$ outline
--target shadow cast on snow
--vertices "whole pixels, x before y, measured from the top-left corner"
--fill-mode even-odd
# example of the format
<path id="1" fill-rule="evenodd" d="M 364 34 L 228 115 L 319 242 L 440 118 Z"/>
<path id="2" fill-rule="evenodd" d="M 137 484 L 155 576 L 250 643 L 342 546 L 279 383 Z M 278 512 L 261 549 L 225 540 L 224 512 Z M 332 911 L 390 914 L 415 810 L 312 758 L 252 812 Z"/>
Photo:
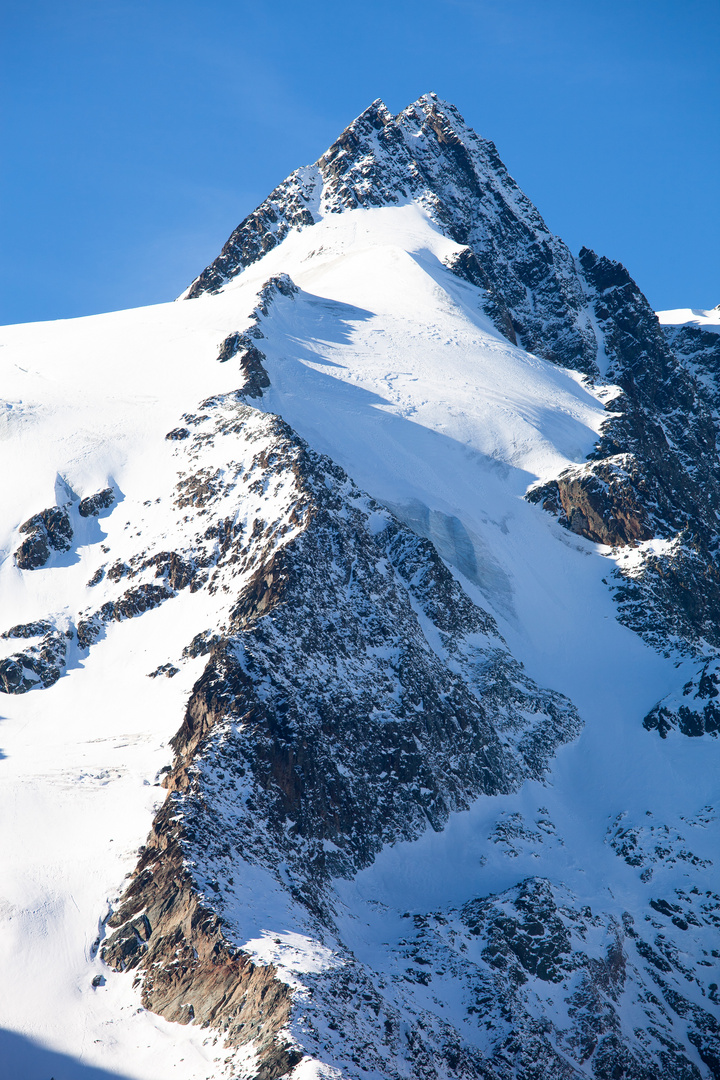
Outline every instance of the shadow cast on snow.
<path id="1" fill-rule="evenodd" d="M 0 1028 L 0 1075 L 7 1080 L 130 1080 L 129 1075 L 119 1073 L 83 1063 L 80 1059 L 61 1052 L 49 1049 L 23 1035 Z"/>

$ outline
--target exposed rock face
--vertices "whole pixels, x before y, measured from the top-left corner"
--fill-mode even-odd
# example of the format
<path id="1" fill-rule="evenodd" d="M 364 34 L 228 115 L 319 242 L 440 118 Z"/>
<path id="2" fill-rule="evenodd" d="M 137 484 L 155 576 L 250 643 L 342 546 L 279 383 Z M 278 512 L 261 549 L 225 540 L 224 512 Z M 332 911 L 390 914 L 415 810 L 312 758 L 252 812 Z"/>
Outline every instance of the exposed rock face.
<path id="1" fill-rule="evenodd" d="M 623 267 L 584 249 L 579 258 L 591 290 L 595 313 L 603 332 L 604 350 L 610 361 L 609 376 L 623 389 L 623 397 L 612 402 L 616 415 L 606 429 L 595 457 L 604 457 L 607 449 L 634 453 L 645 488 L 641 493 L 646 513 L 654 518 L 655 527 L 677 531 L 690 522 L 692 526 L 707 525 L 710 513 L 714 524 L 720 503 L 716 457 L 717 432 L 707 394 L 669 350 L 656 317 L 638 288 Z"/>
<path id="2" fill-rule="evenodd" d="M 273 299 L 279 295 L 290 298 L 297 294 L 297 288 L 287 275 L 278 275 L 267 280 L 258 294 L 258 303 L 253 312 L 251 325 L 245 333 L 233 332 L 222 342 L 218 356 L 218 361 L 223 363 L 234 357 L 239 355 L 239 369 L 244 379 L 243 396 L 251 399 L 261 397 L 265 389 L 271 385 L 265 366 L 266 356 L 255 346 L 255 340 L 264 336 L 260 326 L 261 317 L 268 315 Z M 171 433 L 167 437 L 178 438 L 177 433 Z"/>
<path id="3" fill-rule="evenodd" d="M 103 957 L 116 967 L 137 966 L 144 971 L 143 992 L 147 1005 L 172 1019 L 178 1018 L 177 1001 L 192 1002 L 196 1020 L 221 1028 L 235 1044 L 261 1037 L 267 1077 L 282 1075 L 290 1059 L 281 1035 L 291 1000 L 268 968 L 256 968 L 232 946 L 231 928 L 224 925 L 235 850 L 276 877 L 280 856 L 295 895 L 316 918 L 329 919 L 328 890 L 331 879 L 368 864 L 384 843 L 442 827 L 450 810 L 466 806 L 479 792 L 511 791 L 527 776 L 541 776 L 557 744 L 578 732 L 578 718 L 567 700 L 535 685 L 511 657 L 491 617 L 469 601 L 428 542 L 417 538 L 355 488 L 339 468 L 314 453 L 279 420 L 237 405 L 233 433 L 261 434 L 272 449 L 257 456 L 249 492 L 292 478 L 292 489 L 277 520 L 256 522 L 250 537 L 227 528 L 224 512 L 230 494 L 225 484 L 208 488 L 201 507 L 213 513 L 205 535 L 221 537 L 222 553 L 208 587 L 218 587 L 224 573 L 240 574 L 245 584 L 233 600 L 222 636 L 211 643 L 208 664 L 192 695 L 184 723 L 175 740 L 176 762 L 166 782 L 171 794 L 159 816 L 132 883 L 109 924 L 116 930 L 103 947 Z M 186 882 L 173 891 L 168 903 L 166 881 Z M 165 565 L 158 555 L 142 565 Z M 158 963 L 170 966 L 167 976 L 159 974 Z"/>
<path id="4" fill-rule="evenodd" d="M 52 551 L 64 552 L 70 550 L 73 532 L 67 510 L 62 507 L 53 507 L 44 510 L 30 518 L 20 526 L 19 531 L 26 535 L 15 554 L 15 560 L 18 567 L 24 570 L 31 570 L 45 566 L 49 559 Z"/>
<path id="5" fill-rule="evenodd" d="M 64 671 L 69 644 L 73 636 L 72 630 L 61 631 L 50 620 L 42 620 L 34 623 L 17 625 L 1 633 L 0 639 L 31 639 L 31 644 L 0 661 L 0 692 L 11 694 L 24 693 L 36 687 L 47 687 L 53 685 Z"/>
<path id="6" fill-rule="evenodd" d="M 682 993 L 688 977 L 679 954 L 660 932 L 651 943 L 643 939 L 628 911 L 619 920 L 580 904 L 575 896 L 543 879 L 533 877 L 496 896 L 469 901 L 459 910 L 416 917 L 404 944 L 409 981 L 431 985 L 446 978 L 460 981 L 469 1016 L 485 1029 L 484 1054 L 464 1075 L 525 1079 L 542 1074 L 553 1077 L 625 1077 L 642 1080 L 701 1076 L 675 1035 L 675 1016 L 689 1021 L 689 1045 L 697 1047 L 706 1066 L 714 1070 L 720 1041 L 720 1027 L 712 1013 L 692 1005 Z M 629 1033 L 622 1018 L 630 999 L 664 1037 L 651 1051 L 638 1031 Z M 543 1001 L 550 989 L 566 1019 L 559 1032 L 550 1021 Z M 507 1038 L 507 1018 L 512 1017 L 513 1034 Z M 646 992 L 648 980 L 656 994 Z"/>
<path id="7" fill-rule="evenodd" d="M 259 1063 L 254 1075 L 260 1080 L 272 1080 L 286 1074 L 302 1056 L 289 1042 L 284 1030 L 291 1015 L 292 996 L 286 984 L 276 979 L 272 967 L 255 965 L 228 940 L 221 920 L 211 906 L 202 904 L 196 883 L 185 865 L 182 825 L 177 821 L 175 800 L 168 800 L 156 821 L 122 905 L 107 921 L 108 928 L 115 931 L 102 946 L 103 957 L 115 970 L 142 970 L 142 998 L 144 1006 L 173 1022 L 202 1024 L 222 1031 L 229 1047 L 253 1044 Z"/>
<path id="8" fill-rule="evenodd" d="M 95 516 L 99 516 L 102 511 L 111 508 L 115 501 L 115 493 L 112 488 L 108 487 L 93 495 L 85 498 L 79 503 L 78 510 L 79 514 L 84 517 Z"/>
<path id="9" fill-rule="evenodd" d="M 632 472 L 637 473 L 637 466 L 634 459 L 626 455 L 616 455 L 601 461 L 589 468 L 585 466 L 566 470 L 554 481 L 531 489 L 527 496 L 530 501 L 537 502 L 554 514 L 572 531 L 596 542 L 610 546 L 631 544 L 638 541 L 651 539 L 653 535 L 634 486 Z"/>

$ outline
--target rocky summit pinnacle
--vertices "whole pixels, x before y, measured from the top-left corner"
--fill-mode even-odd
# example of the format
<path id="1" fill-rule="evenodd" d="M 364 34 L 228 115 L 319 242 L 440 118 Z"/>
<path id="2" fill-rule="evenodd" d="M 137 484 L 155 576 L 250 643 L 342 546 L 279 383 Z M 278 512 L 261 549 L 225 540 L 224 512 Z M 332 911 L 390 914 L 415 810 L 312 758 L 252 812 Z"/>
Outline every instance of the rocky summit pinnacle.
<path id="1" fill-rule="evenodd" d="M 292 229 L 310 226 L 326 215 L 360 208 L 403 205 L 412 199 L 425 206 L 446 236 L 469 249 L 462 268 L 483 290 L 497 326 L 513 341 L 519 334 L 528 348 L 552 360 L 593 372 L 596 345 L 571 255 L 561 240 L 550 233 L 537 210 L 522 193 L 505 168 L 492 141 L 478 138 L 456 109 L 429 93 L 394 117 L 379 98 L 350 125 L 315 164 L 292 173 L 232 234 L 218 258 L 194 281 L 185 295 L 188 299 L 218 289 L 281 242 Z M 539 318 L 535 311 L 540 297 L 544 308 Z"/>
<path id="2" fill-rule="evenodd" d="M 474 134 L 455 107 L 428 93 L 395 116 L 376 99 L 314 164 L 298 169 L 243 221 L 178 302 L 69 322 L 0 329 L 2 462 L 0 688 L 3 697 L 0 814 L 12 839 L 2 857 L 3 1025 L 18 1042 L 18 1076 L 29 1075 L 38 1038 L 76 1065 L 151 1080 L 538 1080 L 716 1080 L 720 1075 L 720 832 L 715 804 L 720 751 L 720 316 L 717 309 L 654 313 L 625 266 L 585 248 L 574 257 L 509 175 L 492 143 Z"/>

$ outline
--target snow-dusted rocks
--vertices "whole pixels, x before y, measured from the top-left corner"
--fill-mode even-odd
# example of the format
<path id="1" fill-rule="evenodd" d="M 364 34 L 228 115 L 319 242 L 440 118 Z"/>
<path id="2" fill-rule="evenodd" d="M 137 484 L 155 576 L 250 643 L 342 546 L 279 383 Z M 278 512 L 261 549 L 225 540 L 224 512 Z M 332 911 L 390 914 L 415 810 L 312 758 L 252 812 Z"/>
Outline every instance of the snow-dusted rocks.
<path id="1" fill-rule="evenodd" d="M 226 624 L 209 648 L 209 661 L 192 694 L 183 726 L 173 742 L 178 756 L 165 784 L 173 793 L 159 816 L 132 883 L 108 926 L 117 928 L 102 949 L 105 959 L 120 970 L 142 967 L 144 1003 L 170 1019 L 203 1018 L 238 1044 L 258 1037 L 267 1046 L 266 1075 L 283 1075 L 290 1059 L 281 1039 L 289 1002 L 276 988 L 261 1010 L 254 991 L 211 993 L 205 955 L 230 953 L 239 936 L 227 919 L 236 897 L 232 882 L 236 857 L 261 867 L 313 911 L 330 915 L 329 881 L 370 863 L 383 844 L 414 837 L 429 827 L 441 830 L 450 812 L 467 806 L 478 794 L 512 790 L 525 778 L 542 776 L 558 743 L 576 735 L 580 721 L 567 699 L 535 686 L 509 654 L 492 617 L 471 602 L 427 541 L 416 537 L 358 490 L 338 467 L 314 453 L 275 417 L 262 417 L 239 405 L 231 427 L 224 404 L 216 404 L 182 452 L 222 460 L 213 429 L 251 446 L 258 439 L 266 448 L 254 454 L 250 471 L 239 473 L 246 496 L 290 487 L 279 502 L 264 501 L 266 518 L 256 518 L 251 532 L 229 528 L 225 515 L 236 480 L 204 487 L 194 504 L 203 506 L 205 536 L 223 540 L 205 589 L 225 589 L 236 578 Z M 242 958 L 224 961 L 231 979 L 253 988 L 260 976 Z"/>
<path id="2" fill-rule="evenodd" d="M 33 623 L 17 625 L 3 631 L 0 637 L 19 649 L 0 661 L 0 692 L 15 694 L 26 692 L 34 687 L 48 687 L 54 684 L 60 676 L 65 666 L 69 643 L 73 636 L 72 629 L 60 630 L 51 620 L 42 620 Z"/>
<path id="3" fill-rule="evenodd" d="M 116 498 L 115 493 L 111 487 L 107 487 L 93 495 L 88 496 L 81 500 L 78 506 L 78 512 L 82 517 L 99 516 L 104 510 L 108 510 L 114 503 Z"/>
<path id="4" fill-rule="evenodd" d="M 19 527 L 19 531 L 24 538 L 15 552 L 15 561 L 19 569 L 32 570 L 44 566 L 49 559 L 52 551 L 63 552 L 70 550 L 73 533 L 68 513 L 64 507 L 51 507 L 34 515 Z"/>

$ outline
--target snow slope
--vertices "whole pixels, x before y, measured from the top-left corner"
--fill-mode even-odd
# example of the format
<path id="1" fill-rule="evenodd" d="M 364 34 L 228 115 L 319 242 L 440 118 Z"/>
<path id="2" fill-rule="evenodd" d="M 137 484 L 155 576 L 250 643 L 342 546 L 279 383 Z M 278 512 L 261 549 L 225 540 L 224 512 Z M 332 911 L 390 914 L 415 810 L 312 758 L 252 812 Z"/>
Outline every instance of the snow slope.
<path id="1" fill-rule="evenodd" d="M 671 327 L 677 327 L 689 324 L 705 330 L 716 332 L 720 332 L 720 308 L 716 307 L 710 310 L 683 308 L 657 312 L 658 318 L 661 325 Z"/>

